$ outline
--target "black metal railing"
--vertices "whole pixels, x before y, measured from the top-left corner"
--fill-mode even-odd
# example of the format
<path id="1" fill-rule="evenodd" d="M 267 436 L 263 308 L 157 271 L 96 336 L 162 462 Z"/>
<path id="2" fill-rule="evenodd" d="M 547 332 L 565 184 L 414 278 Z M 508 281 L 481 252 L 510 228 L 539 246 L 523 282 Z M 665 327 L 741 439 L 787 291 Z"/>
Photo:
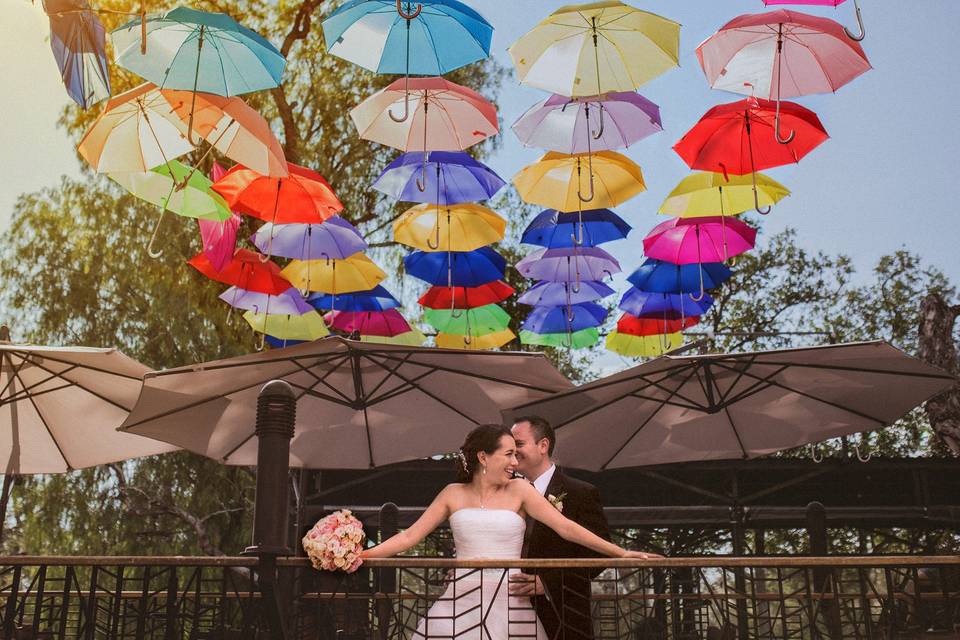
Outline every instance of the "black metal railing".
<path id="1" fill-rule="evenodd" d="M 0 557 L 0 628 L 4 638 L 274 638 L 269 607 L 278 605 L 289 637 L 338 640 L 371 639 L 444 638 L 536 638 L 539 619 L 552 614 L 569 629 L 585 629 L 571 598 L 540 601 L 540 611 L 534 611 L 529 600 L 507 594 L 509 575 L 517 571 L 546 574 L 550 583 L 575 596 L 588 576 L 592 620 L 588 622 L 596 639 L 829 639 L 960 638 L 960 557 L 714 557 L 676 558 L 652 561 L 570 560 L 456 561 L 448 559 L 404 558 L 370 561 L 353 576 L 313 571 L 302 558 L 280 558 L 277 562 L 279 598 L 261 598 L 257 558 L 41 557 Z"/>

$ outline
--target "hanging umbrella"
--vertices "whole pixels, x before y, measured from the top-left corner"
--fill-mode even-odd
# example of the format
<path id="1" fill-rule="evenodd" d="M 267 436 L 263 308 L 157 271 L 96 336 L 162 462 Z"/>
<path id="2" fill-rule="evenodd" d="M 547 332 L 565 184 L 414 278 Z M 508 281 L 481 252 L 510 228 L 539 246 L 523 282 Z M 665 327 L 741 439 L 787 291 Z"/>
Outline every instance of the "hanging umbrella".
<path id="1" fill-rule="evenodd" d="M 272 251 L 273 255 L 301 260 L 332 259 L 344 259 L 367 249 L 368 245 L 354 226 L 342 217 L 335 215 L 318 224 L 299 223 L 277 224 L 267 223 L 261 226 L 250 239 L 260 251 Z"/>
<path id="2" fill-rule="evenodd" d="M 202 252 L 189 260 L 188 264 L 210 279 L 250 291 L 254 291 L 272 295 L 279 295 L 291 288 L 291 283 L 283 278 L 279 267 L 271 261 L 263 262 L 259 254 L 245 249 L 238 249 L 228 264 L 223 269 L 215 269 L 209 258 Z"/>
<path id="3" fill-rule="evenodd" d="M 540 353 L 469 353 L 428 348 L 360 343 L 332 336 L 325 339 L 284 349 L 146 374 L 139 402 L 121 429 L 174 443 L 222 462 L 237 465 L 256 464 L 257 446 L 254 430 L 257 396 L 265 381 L 284 379 L 298 391 L 297 422 L 290 455 L 291 466 L 317 468 L 366 468 L 454 451 L 476 425 L 501 421 L 500 409 L 572 386 Z"/>
<path id="4" fill-rule="evenodd" d="M 255 32 L 242 26 L 226 14 L 201 11 L 181 6 L 165 12 L 149 16 L 146 21 L 146 40 L 157 45 L 152 47 L 148 45 L 149 53 L 141 47 L 141 20 L 134 20 L 110 32 L 115 61 L 121 66 L 166 89 L 189 90 L 195 96 L 199 92 L 230 96 L 279 87 L 286 60 L 271 43 Z M 188 139 L 192 139 L 193 116 L 188 121 Z M 194 113 L 193 99 L 189 112 Z"/>
<path id="5" fill-rule="evenodd" d="M 277 295 L 266 294 L 258 291 L 250 291 L 234 286 L 220 294 L 219 298 L 232 307 L 265 314 L 281 314 L 300 315 L 314 310 L 314 307 L 307 303 L 297 289 L 292 287 Z"/>
<path id="6" fill-rule="evenodd" d="M 713 300 L 709 295 L 705 294 L 702 299 L 695 301 L 685 294 L 659 293 L 644 291 L 631 287 L 623 296 L 619 305 L 620 309 L 634 316 L 642 316 L 665 317 L 673 319 L 688 316 L 700 316 L 706 313 L 713 304 Z"/>
<path id="7" fill-rule="evenodd" d="M 409 346 L 422 346 L 426 341 L 426 336 L 416 328 L 412 328 L 410 331 L 393 336 L 361 335 L 360 338 L 361 342 L 370 343 Z"/>
<path id="8" fill-rule="evenodd" d="M 320 315 L 312 309 L 299 315 L 258 313 L 251 310 L 245 312 L 243 317 L 254 330 L 260 333 L 269 335 L 281 340 L 315 340 L 327 336 L 329 332 Z"/>
<path id="9" fill-rule="evenodd" d="M 776 107 L 772 101 L 752 97 L 740 101 L 718 105 L 711 109 L 672 147 L 691 168 L 722 172 L 725 176 L 750 174 L 752 182 L 759 170 L 797 162 L 829 137 L 815 113 L 795 103 L 785 102 L 780 104 L 780 117 L 785 125 L 795 132 L 795 136 L 786 144 L 778 143 L 774 129 Z M 754 181 L 755 209 L 764 214 L 769 212 L 760 209 L 758 189 Z"/>
<path id="10" fill-rule="evenodd" d="M 463 152 L 430 151 L 404 153 L 389 164 L 372 186 L 377 190 L 395 200 L 423 203 L 431 202 L 441 205 L 450 205 L 491 199 L 506 183 L 488 166 Z M 424 186 L 423 191 L 418 186 Z"/>
<path id="11" fill-rule="evenodd" d="M 230 262 L 236 250 L 236 243 L 237 233 L 242 219 L 239 215 L 232 213 L 230 217 L 223 221 L 218 221 L 198 219 L 198 223 L 204 253 L 215 270 L 221 270 Z M 225 174 L 226 170 L 214 161 L 211 169 L 210 178 L 214 182 Z"/>
<path id="12" fill-rule="evenodd" d="M 706 290 L 716 288 L 732 276 L 732 271 L 721 262 L 678 265 L 650 258 L 643 262 L 627 279 L 630 284 L 641 290 L 658 293 L 682 293 L 691 294 L 695 301 L 700 301 Z"/>
<path id="13" fill-rule="evenodd" d="M 616 92 L 597 96 L 571 98 L 561 95 L 553 95 L 531 107 L 511 126 L 523 146 L 542 148 L 567 154 L 586 153 L 593 151 L 622 149 L 662 130 L 662 125 L 659 106 L 635 92 Z"/>
<path id="14" fill-rule="evenodd" d="M 472 334 L 468 335 L 453 334 L 441 332 L 434 337 L 436 346 L 445 349 L 455 349 L 481 351 L 496 349 L 505 345 L 515 339 L 516 335 L 510 329 L 505 329 L 498 331 L 481 335 Z"/>
<path id="15" fill-rule="evenodd" d="M 657 225 L 643 240 L 643 251 L 645 256 L 677 264 L 723 262 L 753 248 L 755 243 L 756 230 L 740 220 L 735 218 L 727 220 L 725 216 L 712 216 L 693 218 L 672 218 Z"/>
<path id="16" fill-rule="evenodd" d="M 471 251 L 480 247 L 498 242 L 504 238 L 507 221 L 492 210 L 480 205 L 468 203 L 456 205 L 437 206 L 433 204 L 425 203 L 413 207 L 404 212 L 393 224 L 394 241 L 425 251 Z"/>
<path id="17" fill-rule="evenodd" d="M 457 286 L 453 287 L 439 286 L 432 286 L 419 298 L 418 302 L 421 306 L 433 309 L 468 309 L 502 302 L 515 294 L 515 289 L 500 279 L 474 287 L 467 287 Z"/>
<path id="18" fill-rule="evenodd" d="M 562 7 L 543 20 L 508 49 L 522 83 L 564 96 L 587 96 L 616 91 L 631 91 L 678 65 L 680 25 L 661 16 L 637 9 L 616 0 L 603 1 Z"/>
<path id="19" fill-rule="evenodd" d="M 508 313 L 495 304 L 491 304 L 464 310 L 458 315 L 454 315 L 449 309 L 424 309 L 424 319 L 440 332 L 463 335 L 484 335 L 502 330 L 507 328 L 511 319 Z"/>
<path id="20" fill-rule="evenodd" d="M 576 332 L 589 327 L 598 327 L 602 325 L 608 314 L 608 310 L 592 301 L 568 306 L 539 306 L 534 308 L 521 325 L 521 329 L 535 333 L 543 334 Z"/>
<path id="21" fill-rule="evenodd" d="M 579 211 L 587 201 L 594 208 L 606 208 L 619 205 L 646 189 L 640 167 L 627 157 L 615 152 L 603 151 L 592 154 L 563 154 L 550 151 L 536 162 L 524 168 L 514 176 L 513 182 L 520 196 L 524 201 L 563 212 Z"/>
<path id="22" fill-rule="evenodd" d="M 697 48 L 698 59 L 711 87 L 752 96 L 757 95 L 774 100 L 777 106 L 774 125 L 775 139 L 783 145 L 793 139 L 793 133 L 781 135 L 780 108 L 782 98 L 833 92 L 871 68 L 862 47 L 850 37 L 843 26 L 830 19 L 787 10 L 779 10 L 766 13 L 739 16 L 726 24 Z"/>
<path id="23" fill-rule="evenodd" d="M 542 246 L 546 248 L 560 248 L 581 245 L 589 247 L 616 240 L 625 239 L 631 230 L 630 225 L 609 209 L 595 209 L 569 213 L 562 213 L 550 208 L 538 214 L 528 225 L 520 238 L 522 243 Z"/>
<path id="24" fill-rule="evenodd" d="M 396 308 L 382 311 L 349 311 L 335 310 L 326 315 L 326 320 L 331 328 L 348 333 L 358 332 L 362 336 L 372 336 L 393 337 L 413 331 L 406 320 Z"/>
<path id="25" fill-rule="evenodd" d="M 319 310 L 366 311 L 383 311 L 400 307 L 401 303 L 380 284 L 368 290 L 337 294 L 312 294 L 306 301 Z"/>
<path id="26" fill-rule="evenodd" d="M 554 306 L 571 305 L 599 300 L 616 292 L 602 281 L 581 281 L 577 292 L 572 291 L 575 285 L 570 282 L 554 282 L 548 281 L 540 282 L 528 289 L 517 301 L 522 304 L 532 306 Z"/>
<path id="27" fill-rule="evenodd" d="M 68 94 L 83 110 L 109 97 L 111 93 L 109 72 L 105 50 L 105 30 L 99 18 L 86 0 L 43 0 L 43 7 L 49 19 L 51 48 Z"/>
<path id="28" fill-rule="evenodd" d="M 602 249 L 595 247 L 575 247 L 571 248 L 546 249 L 533 252 L 517 263 L 516 270 L 526 278 L 556 282 L 577 282 L 570 291 L 579 292 L 582 281 L 600 281 L 621 271 L 620 265 L 612 255 Z"/>
<path id="29" fill-rule="evenodd" d="M 638 317 L 624 312 L 617 322 L 616 331 L 621 334 L 636 336 L 647 336 L 677 333 L 687 328 L 693 327 L 699 323 L 699 316 L 686 316 L 678 318 L 657 317 L 653 314 L 643 317 Z"/>
<path id="30" fill-rule="evenodd" d="M 433 285 L 442 285 L 460 287 L 474 287 L 505 278 L 506 260 L 488 246 L 469 252 L 442 252 L 434 253 L 415 251 L 404 257 L 404 266 L 407 274 Z"/>
<path id="31" fill-rule="evenodd" d="M 107 174 L 110 178 L 122 186 L 133 195 L 147 202 L 161 207 L 161 212 L 154 227 L 147 249 L 149 255 L 154 258 L 161 256 L 163 250 L 153 250 L 165 214 L 168 210 L 180 216 L 218 221 L 228 220 L 231 216 L 231 212 L 223 198 L 211 189 L 212 184 L 204 175 L 174 159 L 147 172 L 141 173 L 122 172 Z"/>
<path id="32" fill-rule="evenodd" d="M 289 280 L 293 285 L 304 291 L 316 291 L 336 294 L 370 290 L 386 278 L 386 273 L 364 254 L 358 253 L 343 259 L 291 260 L 281 272 L 282 276 Z"/>
<path id="33" fill-rule="evenodd" d="M 300 340 L 288 340 L 275 338 L 265 334 L 265 344 L 275 349 L 281 349 L 301 344 L 308 341 Z"/>
<path id="34" fill-rule="evenodd" d="M 563 332 L 542 334 L 524 330 L 519 331 L 519 339 L 522 344 L 559 348 L 576 349 L 589 348 L 598 342 L 600 337 L 598 329 L 594 327 L 589 327 L 584 329 L 570 333 Z"/>
<path id="35" fill-rule="evenodd" d="M 726 216 L 737 215 L 750 210 L 756 206 L 768 208 L 790 194 L 788 189 L 768 176 L 760 173 L 749 175 L 727 175 L 711 172 L 695 172 L 682 179 L 666 198 L 658 211 L 662 214 L 681 217 L 700 217 L 721 215 Z M 756 181 L 757 200 L 755 204 L 753 187 L 754 177 Z"/>
<path id="36" fill-rule="evenodd" d="M 789 4 L 837 7 L 847 0 L 763 0 L 765 5 L 778 5 Z M 858 23 L 859 33 L 855 34 L 845 27 L 844 31 L 848 37 L 856 41 L 862 41 L 865 36 L 865 31 L 861 11 L 858 0 L 854 0 L 856 19 Z"/>
<path id="37" fill-rule="evenodd" d="M 886 427 L 926 400 L 955 384 L 954 376 L 907 355 L 882 341 L 755 352 L 682 356 L 669 355 L 554 396 L 541 403 L 525 403 L 511 411 L 541 415 L 556 427 L 559 447 L 580 452 L 577 465 L 592 470 L 692 461 L 752 458 L 837 437 Z"/>
<path id="38" fill-rule="evenodd" d="M 605 341 L 606 349 L 623 356 L 637 358 L 646 358 L 655 357 L 681 346 L 683 342 L 683 336 L 679 333 L 663 335 L 636 336 L 613 331 L 607 334 Z"/>

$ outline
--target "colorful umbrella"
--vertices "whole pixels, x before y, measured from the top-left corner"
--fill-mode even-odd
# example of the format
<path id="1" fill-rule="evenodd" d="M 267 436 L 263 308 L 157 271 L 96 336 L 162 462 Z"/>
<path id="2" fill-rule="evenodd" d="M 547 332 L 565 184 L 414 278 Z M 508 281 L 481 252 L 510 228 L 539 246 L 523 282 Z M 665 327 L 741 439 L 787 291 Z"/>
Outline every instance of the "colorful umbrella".
<path id="1" fill-rule="evenodd" d="M 433 204 L 425 203 L 414 206 L 402 214 L 393 224 L 394 241 L 425 251 L 471 251 L 480 247 L 498 242 L 504 238 L 507 221 L 492 210 L 480 205 L 468 203 L 440 207 Z"/>
<path id="2" fill-rule="evenodd" d="M 369 290 L 377 286 L 386 277 L 386 273 L 364 254 L 358 253 L 343 259 L 291 260 L 281 272 L 293 285 L 302 290 L 337 294 Z"/>
<path id="3" fill-rule="evenodd" d="M 568 282 L 556 282 L 544 281 L 536 284 L 527 290 L 517 301 L 521 304 L 532 306 L 553 306 L 570 305 L 599 300 L 616 292 L 602 281 L 581 281 L 578 290 L 573 292 L 575 285 Z"/>
<path id="4" fill-rule="evenodd" d="M 272 295 L 256 291 L 250 291 L 234 286 L 221 293 L 219 298 L 233 307 L 265 314 L 281 314 L 300 315 L 315 309 L 305 301 L 300 293 L 296 288 L 292 287 L 277 295 Z"/>
<path id="5" fill-rule="evenodd" d="M 781 137 L 779 106 L 782 98 L 833 92 L 871 68 L 862 47 L 850 37 L 843 26 L 830 19 L 787 10 L 777 10 L 772 12 L 739 16 L 726 24 L 697 48 L 698 59 L 711 87 L 748 95 L 758 95 L 774 100 L 777 106 L 774 128 L 776 139 L 784 145 L 793 139 L 794 132 Z"/>
<path id="6" fill-rule="evenodd" d="M 595 246 L 607 242 L 626 238 L 632 227 L 609 209 L 596 209 L 577 212 L 563 213 L 550 208 L 538 214 L 528 225 L 521 236 L 521 243 L 536 245 L 548 248 L 558 248 L 582 245 L 587 246 Z"/>
<path id="7" fill-rule="evenodd" d="M 722 262 L 678 265 L 650 258 L 644 261 L 627 279 L 630 284 L 641 290 L 657 293 L 685 293 L 700 296 L 693 299 L 699 301 L 706 290 L 716 288 L 732 276 L 732 272 Z"/>
<path id="8" fill-rule="evenodd" d="M 512 296 L 515 292 L 514 288 L 501 280 L 497 280 L 474 287 L 458 287 L 432 286 L 419 298 L 418 303 L 422 306 L 434 309 L 465 309 L 500 303 Z"/>
<path id="9" fill-rule="evenodd" d="M 679 347 L 683 344 L 683 337 L 681 333 L 676 333 L 663 335 L 637 336 L 621 333 L 617 331 L 613 331 L 607 334 L 605 345 L 608 350 L 629 357 L 655 357 Z"/>
<path id="10" fill-rule="evenodd" d="M 262 251 L 272 251 L 272 255 L 303 260 L 326 259 L 343 259 L 367 249 L 368 245 L 354 226 L 342 217 L 335 215 L 319 224 L 305 224 L 301 223 L 279 224 L 266 223 L 258 229 L 251 239 L 254 245 Z"/>
<path id="11" fill-rule="evenodd" d="M 784 102 L 779 106 L 783 123 L 796 133 L 789 143 L 781 144 L 777 140 L 774 128 L 776 107 L 772 101 L 752 97 L 740 101 L 718 105 L 711 109 L 672 147 L 691 168 L 737 175 L 750 174 L 755 181 L 757 171 L 796 162 L 827 139 L 828 135 L 816 114 L 812 111 L 792 102 Z M 760 209 L 758 190 L 754 181 L 755 207 L 761 214 L 770 212 Z"/>
<path id="12" fill-rule="evenodd" d="M 281 340 L 301 340 L 306 341 L 315 340 L 329 335 L 329 331 L 323 321 L 322 317 L 314 310 L 308 312 L 298 315 L 256 313 L 252 311 L 246 311 L 242 316 L 254 330 Z"/>
<path id="13" fill-rule="evenodd" d="M 463 152 L 431 151 L 424 156 L 424 152 L 411 152 L 403 154 L 390 163 L 372 186 L 377 190 L 396 200 L 423 203 L 429 202 L 446 205 L 485 200 L 493 197 L 506 183 L 486 165 Z"/>
<path id="14" fill-rule="evenodd" d="M 393 336 L 360 335 L 360 340 L 364 342 L 408 346 L 422 346 L 426 341 L 426 337 L 419 329 L 413 328 L 410 331 Z"/>
<path id="15" fill-rule="evenodd" d="M 595 327 L 590 327 L 570 333 L 554 333 L 542 334 L 522 329 L 519 334 L 520 342 L 523 344 L 572 349 L 579 349 L 591 347 L 599 341 L 599 330 Z"/>
<path id="16" fill-rule="evenodd" d="M 740 220 L 735 218 L 728 219 L 722 216 L 691 218 L 672 218 L 656 226 L 643 240 L 644 256 L 677 264 L 723 262 L 753 248 L 755 243 L 756 230 Z"/>
<path id="17" fill-rule="evenodd" d="M 495 349 L 505 345 L 517 337 L 509 328 L 483 335 L 472 334 L 468 335 L 453 334 L 440 332 L 435 336 L 435 343 L 437 347 L 448 349 L 483 350 Z"/>
<path id="18" fill-rule="evenodd" d="M 368 290 L 337 294 L 312 294 L 306 301 L 319 310 L 339 310 L 352 312 L 359 311 L 383 311 L 400 307 L 401 303 L 380 284 Z"/>
<path id="19" fill-rule="evenodd" d="M 521 329 L 540 334 L 563 333 L 573 333 L 589 327 L 598 327 L 602 325 L 608 314 L 608 310 L 592 301 L 568 306 L 539 306 L 534 308 L 521 325 Z"/>
<path id="20" fill-rule="evenodd" d="M 676 333 L 698 324 L 699 316 L 685 316 L 681 318 L 653 317 L 655 316 L 638 317 L 625 313 L 618 319 L 616 331 L 622 334 L 637 336 L 647 336 Z"/>
<path id="21" fill-rule="evenodd" d="M 689 316 L 701 316 L 713 305 L 713 299 L 706 293 L 702 299 L 695 301 L 685 294 L 645 292 L 631 286 L 623 296 L 619 305 L 620 309 L 634 316 L 646 316 L 674 318 Z"/>
<path id="22" fill-rule="evenodd" d="M 266 344 L 270 346 L 271 348 L 280 349 L 297 345 L 307 341 L 301 340 L 288 340 L 275 338 L 269 335 L 265 335 Z"/>
<path id="23" fill-rule="evenodd" d="M 617 92 L 597 96 L 570 98 L 560 95 L 553 95 L 531 107 L 511 127 L 522 144 L 568 154 L 590 152 L 596 150 L 613 150 L 628 147 L 632 144 L 662 130 L 662 126 L 659 107 L 636 92 Z"/>
<path id="24" fill-rule="evenodd" d="M 86 109 L 98 102 L 109 97 L 111 93 L 109 72 L 105 50 L 105 28 L 86 0 L 43 0 L 43 7 L 48 16 L 50 25 L 50 44 L 68 94 L 81 108 Z"/>
<path id="25" fill-rule="evenodd" d="M 368 336 L 372 335 L 386 337 L 392 337 L 410 332 L 412 329 L 406 320 L 397 309 L 388 309 L 383 311 L 350 311 L 336 310 L 327 314 L 326 319 L 331 328 L 348 333 L 358 332 L 359 334 Z"/>
<path id="26" fill-rule="evenodd" d="M 764 5 L 776 5 L 791 4 L 821 6 L 830 6 L 835 7 L 847 0 L 764 0 Z M 844 31 L 848 37 L 856 41 L 862 41 L 865 37 L 865 30 L 862 18 L 862 15 L 858 0 L 854 0 L 856 19 L 858 23 L 859 33 L 855 34 L 844 26 Z"/>
<path id="27" fill-rule="evenodd" d="M 620 266 L 614 257 L 602 249 L 595 247 L 573 247 L 569 248 L 546 249 L 533 252 L 517 263 L 516 268 L 523 276 L 532 279 L 556 282 L 577 282 L 571 290 L 578 293 L 583 280 L 600 281 L 621 271 Z"/>
<path id="28" fill-rule="evenodd" d="M 514 176 L 513 181 L 521 198 L 526 202 L 566 212 L 577 211 L 583 208 L 583 203 L 589 202 L 591 207 L 602 208 L 619 205 L 646 189 L 640 167 L 627 157 L 615 152 L 603 151 L 593 154 L 563 154 L 551 151 L 546 154 L 538 161 L 524 168 Z M 589 187 L 585 196 L 583 191 Z"/>
<path id="29" fill-rule="evenodd" d="M 232 213 L 230 217 L 223 221 L 197 219 L 203 247 L 203 253 L 207 256 L 215 270 L 223 269 L 232 258 L 236 250 L 236 243 L 237 233 L 242 219 L 239 215 Z M 210 179 L 215 182 L 227 172 L 218 162 L 214 161 L 211 168 Z"/>
<path id="30" fill-rule="evenodd" d="M 651 13 L 637 9 L 616 0 L 605 1 L 562 7 L 543 20 L 511 46 L 508 51 L 517 69 L 520 81 L 528 85 L 565 96 L 589 96 L 615 91 L 630 91 L 678 65 L 680 24 Z"/>
<path id="31" fill-rule="evenodd" d="M 424 319 L 440 332 L 464 335 L 483 335 L 499 331 L 507 328 L 511 319 L 508 313 L 497 305 L 491 304 L 455 312 L 448 309 L 424 309 Z"/>
<path id="32" fill-rule="evenodd" d="M 238 249 L 228 264 L 222 269 L 215 269 L 209 258 L 202 252 L 189 260 L 188 264 L 210 279 L 250 291 L 254 291 L 272 295 L 279 295 L 290 289 L 291 283 L 282 277 L 280 269 L 277 265 L 270 261 L 262 262 L 260 254 L 244 249 Z"/>
<path id="33" fill-rule="evenodd" d="M 759 173 L 749 176 L 731 175 L 709 172 L 695 172 L 683 179 L 666 198 L 660 208 L 658 213 L 681 217 L 700 217 L 720 215 L 726 216 L 737 215 L 755 208 L 753 185 L 755 179 L 757 194 L 756 206 L 769 207 L 791 194 L 788 189 L 768 176 Z"/>
<path id="34" fill-rule="evenodd" d="M 405 270 L 407 274 L 433 285 L 439 285 L 463 287 L 474 287 L 505 278 L 506 260 L 492 249 L 487 246 L 470 252 L 431 252 L 415 251 L 404 257 Z"/>

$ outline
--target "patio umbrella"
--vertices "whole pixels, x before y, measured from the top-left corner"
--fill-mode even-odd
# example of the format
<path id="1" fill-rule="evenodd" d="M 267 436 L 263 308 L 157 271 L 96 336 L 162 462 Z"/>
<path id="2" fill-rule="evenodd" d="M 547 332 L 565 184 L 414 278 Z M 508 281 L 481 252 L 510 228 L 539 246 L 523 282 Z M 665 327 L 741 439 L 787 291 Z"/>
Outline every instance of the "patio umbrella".
<path id="1" fill-rule="evenodd" d="M 334 295 L 317 293 L 313 294 L 306 301 L 319 310 L 366 311 L 383 311 L 400 307 L 400 302 L 380 284 L 370 289 L 354 292 L 343 293 Z"/>
<path id="2" fill-rule="evenodd" d="M 542 346 L 557 348 L 578 349 L 591 347 L 599 341 L 599 330 L 595 327 L 589 327 L 578 331 L 542 334 L 522 329 L 519 334 L 519 339 L 522 344 Z"/>
<path id="3" fill-rule="evenodd" d="M 692 300 L 688 295 L 671 293 L 658 293 L 640 290 L 631 286 L 622 296 L 619 308 L 627 313 L 636 316 L 661 316 L 665 314 L 669 318 L 674 318 L 688 316 L 700 316 L 707 312 L 713 303 L 713 299 L 706 293 L 699 301 Z"/>
<path id="4" fill-rule="evenodd" d="M 605 341 L 605 349 L 623 356 L 635 358 L 648 358 L 655 357 L 683 345 L 683 336 L 679 333 L 663 335 L 637 336 L 621 333 L 615 330 L 607 334 Z"/>
<path id="5" fill-rule="evenodd" d="M 335 214 L 319 224 L 301 223 L 274 224 L 268 223 L 261 226 L 250 239 L 260 251 L 272 251 L 273 255 L 301 260 L 330 259 L 343 259 L 365 250 L 368 246 L 357 229 L 350 222 Z"/>
<path id="6" fill-rule="evenodd" d="M 467 309 L 502 302 L 515 294 L 515 289 L 502 280 L 496 280 L 473 287 L 467 287 L 457 286 L 453 287 L 439 286 L 432 286 L 419 298 L 418 303 L 422 306 L 434 309 Z"/>
<path id="7" fill-rule="evenodd" d="M 259 313 L 249 309 L 242 316 L 254 330 L 281 340 L 301 340 L 305 341 L 314 340 L 327 336 L 329 332 L 321 316 L 312 308 L 303 314 Z"/>
<path id="8" fill-rule="evenodd" d="M 616 240 L 625 239 L 631 230 L 631 226 L 609 209 L 595 209 L 566 213 L 560 212 L 554 209 L 546 209 L 539 214 L 528 224 L 521 237 L 521 243 L 537 245 L 548 248 L 559 248 L 583 245 L 589 247 Z"/>
<path id="9" fill-rule="evenodd" d="M 43 7 L 49 19 L 50 27 L 50 44 L 68 94 L 81 108 L 86 109 L 111 95 L 109 72 L 105 50 L 105 28 L 86 0 L 43 0 Z"/>
<path id="10" fill-rule="evenodd" d="M 283 349 L 146 374 L 141 397 L 121 429 L 169 442 L 228 464 L 255 465 L 258 448 L 254 428 L 258 392 L 265 382 L 282 378 L 298 392 L 296 433 L 291 443 L 290 464 L 295 467 L 324 468 L 365 468 L 455 451 L 468 431 L 479 424 L 501 422 L 500 409 L 544 396 L 572 386 L 540 353 L 473 353 L 440 349 L 363 343 L 332 337 Z"/>
<path id="11" fill-rule="evenodd" d="M 281 272 L 282 276 L 286 278 L 295 286 L 305 291 L 315 291 L 338 294 L 368 290 L 378 285 L 386 277 L 386 273 L 368 257 L 362 253 L 358 253 L 342 259 L 291 260 Z"/>
<path id="12" fill-rule="evenodd" d="M 394 200 L 448 205 L 487 200 L 493 197 L 505 184 L 502 178 L 486 165 L 464 152 L 456 151 L 412 151 L 401 155 L 389 164 L 372 186 Z"/>
<path id="13" fill-rule="evenodd" d="M 735 218 L 727 220 L 725 216 L 712 216 L 693 218 L 673 218 L 657 225 L 643 240 L 644 256 L 677 264 L 683 264 L 711 262 L 724 262 L 753 248 L 755 243 L 756 229 Z"/>
<path id="14" fill-rule="evenodd" d="M 591 154 L 563 154 L 551 151 L 534 163 L 523 168 L 513 177 L 513 182 L 521 198 L 526 202 L 565 212 L 577 212 L 588 202 L 592 208 L 609 208 L 623 203 L 646 189 L 640 167 L 624 155 L 609 150 Z"/>
<path id="15" fill-rule="evenodd" d="M 679 58 L 679 24 L 655 14 L 640 10 L 617 0 L 607 0 L 562 7 L 543 20 L 508 49 L 521 81 L 530 86 L 566 96 L 589 96 L 615 91 L 631 91 L 676 66 Z"/>
<path id="16" fill-rule="evenodd" d="M 756 206 L 768 208 L 790 194 L 788 189 L 768 176 L 758 173 L 749 175 L 732 175 L 714 172 L 695 172 L 682 179 L 665 199 L 658 212 L 662 214 L 686 218 L 722 215 L 727 216 L 737 215 L 752 209 Z M 754 180 L 756 185 L 757 199 L 754 199 Z"/>
<path id="17" fill-rule="evenodd" d="M 513 411 L 541 415 L 557 428 L 558 447 L 579 452 L 576 466 L 594 470 L 689 461 L 752 458 L 832 438 L 886 427 L 921 403 L 956 384 L 954 376 L 899 351 L 882 341 L 756 352 L 663 357 L 540 401 L 523 403 Z"/>
<path id="18" fill-rule="evenodd" d="M 506 231 L 506 220 L 490 209 L 477 204 L 469 203 L 441 206 L 425 203 L 414 206 L 403 213 L 393 224 L 394 241 L 425 251 L 471 251 L 487 245 L 496 243 L 503 239 Z"/>
<path id="19" fill-rule="evenodd" d="M 290 289 L 291 283 L 282 277 L 280 268 L 271 261 L 263 262 L 259 254 L 245 249 L 238 249 L 228 264 L 221 269 L 216 269 L 206 254 L 201 252 L 189 260 L 188 264 L 210 279 L 250 291 L 254 291 L 272 295 L 279 295 Z"/>
<path id="20" fill-rule="evenodd" d="M 348 333 L 358 332 L 362 336 L 370 336 L 393 337 L 411 332 L 412 328 L 407 321 L 396 308 L 380 311 L 345 311 L 337 310 L 326 314 L 326 320 L 331 328 Z"/>
<path id="21" fill-rule="evenodd" d="M 594 281 L 587 280 L 581 281 L 577 292 L 572 291 L 575 285 L 570 282 L 555 282 L 547 281 L 539 282 L 522 294 L 518 300 L 520 304 L 532 306 L 562 306 L 595 301 L 616 293 L 613 289 L 601 281 Z"/>
<path id="22" fill-rule="evenodd" d="M 778 5 L 789 4 L 837 7 L 847 0 L 763 0 L 765 5 Z M 862 41 L 865 36 L 865 31 L 861 11 L 858 0 L 854 0 L 855 13 L 858 24 L 859 31 L 856 35 L 844 26 L 844 30 L 847 36 L 856 41 Z"/>
<path id="23" fill-rule="evenodd" d="M 441 332 L 436 335 L 434 339 L 437 346 L 443 349 L 454 349 L 478 351 L 492 350 L 503 346 L 515 339 L 516 335 L 508 328 L 494 332 L 481 335 L 472 334 L 468 335 L 453 334 Z"/>

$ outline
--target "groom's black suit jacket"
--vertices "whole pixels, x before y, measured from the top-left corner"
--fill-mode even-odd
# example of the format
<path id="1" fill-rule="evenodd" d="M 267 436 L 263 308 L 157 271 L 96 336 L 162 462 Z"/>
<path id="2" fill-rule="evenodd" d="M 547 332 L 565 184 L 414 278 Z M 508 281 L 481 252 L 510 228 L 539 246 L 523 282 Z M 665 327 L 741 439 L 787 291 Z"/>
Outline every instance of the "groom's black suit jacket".
<path id="1" fill-rule="evenodd" d="M 550 640 L 582 640 L 594 638 L 590 604 L 590 580 L 601 572 L 589 569 L 536 570 L 549 596 L 534 597 L 534 606 Z M 603 538 L 609 541 L 609 530 L 597 489 L 592 485 L 566 475 L 557 466 L 544 496 L 563 497 L 563 515 Z M 600 557 L 594 551 L 565 540 L 547 526 L 531 519 L 525 541 L 524 558 L 579 558 Z"/>

